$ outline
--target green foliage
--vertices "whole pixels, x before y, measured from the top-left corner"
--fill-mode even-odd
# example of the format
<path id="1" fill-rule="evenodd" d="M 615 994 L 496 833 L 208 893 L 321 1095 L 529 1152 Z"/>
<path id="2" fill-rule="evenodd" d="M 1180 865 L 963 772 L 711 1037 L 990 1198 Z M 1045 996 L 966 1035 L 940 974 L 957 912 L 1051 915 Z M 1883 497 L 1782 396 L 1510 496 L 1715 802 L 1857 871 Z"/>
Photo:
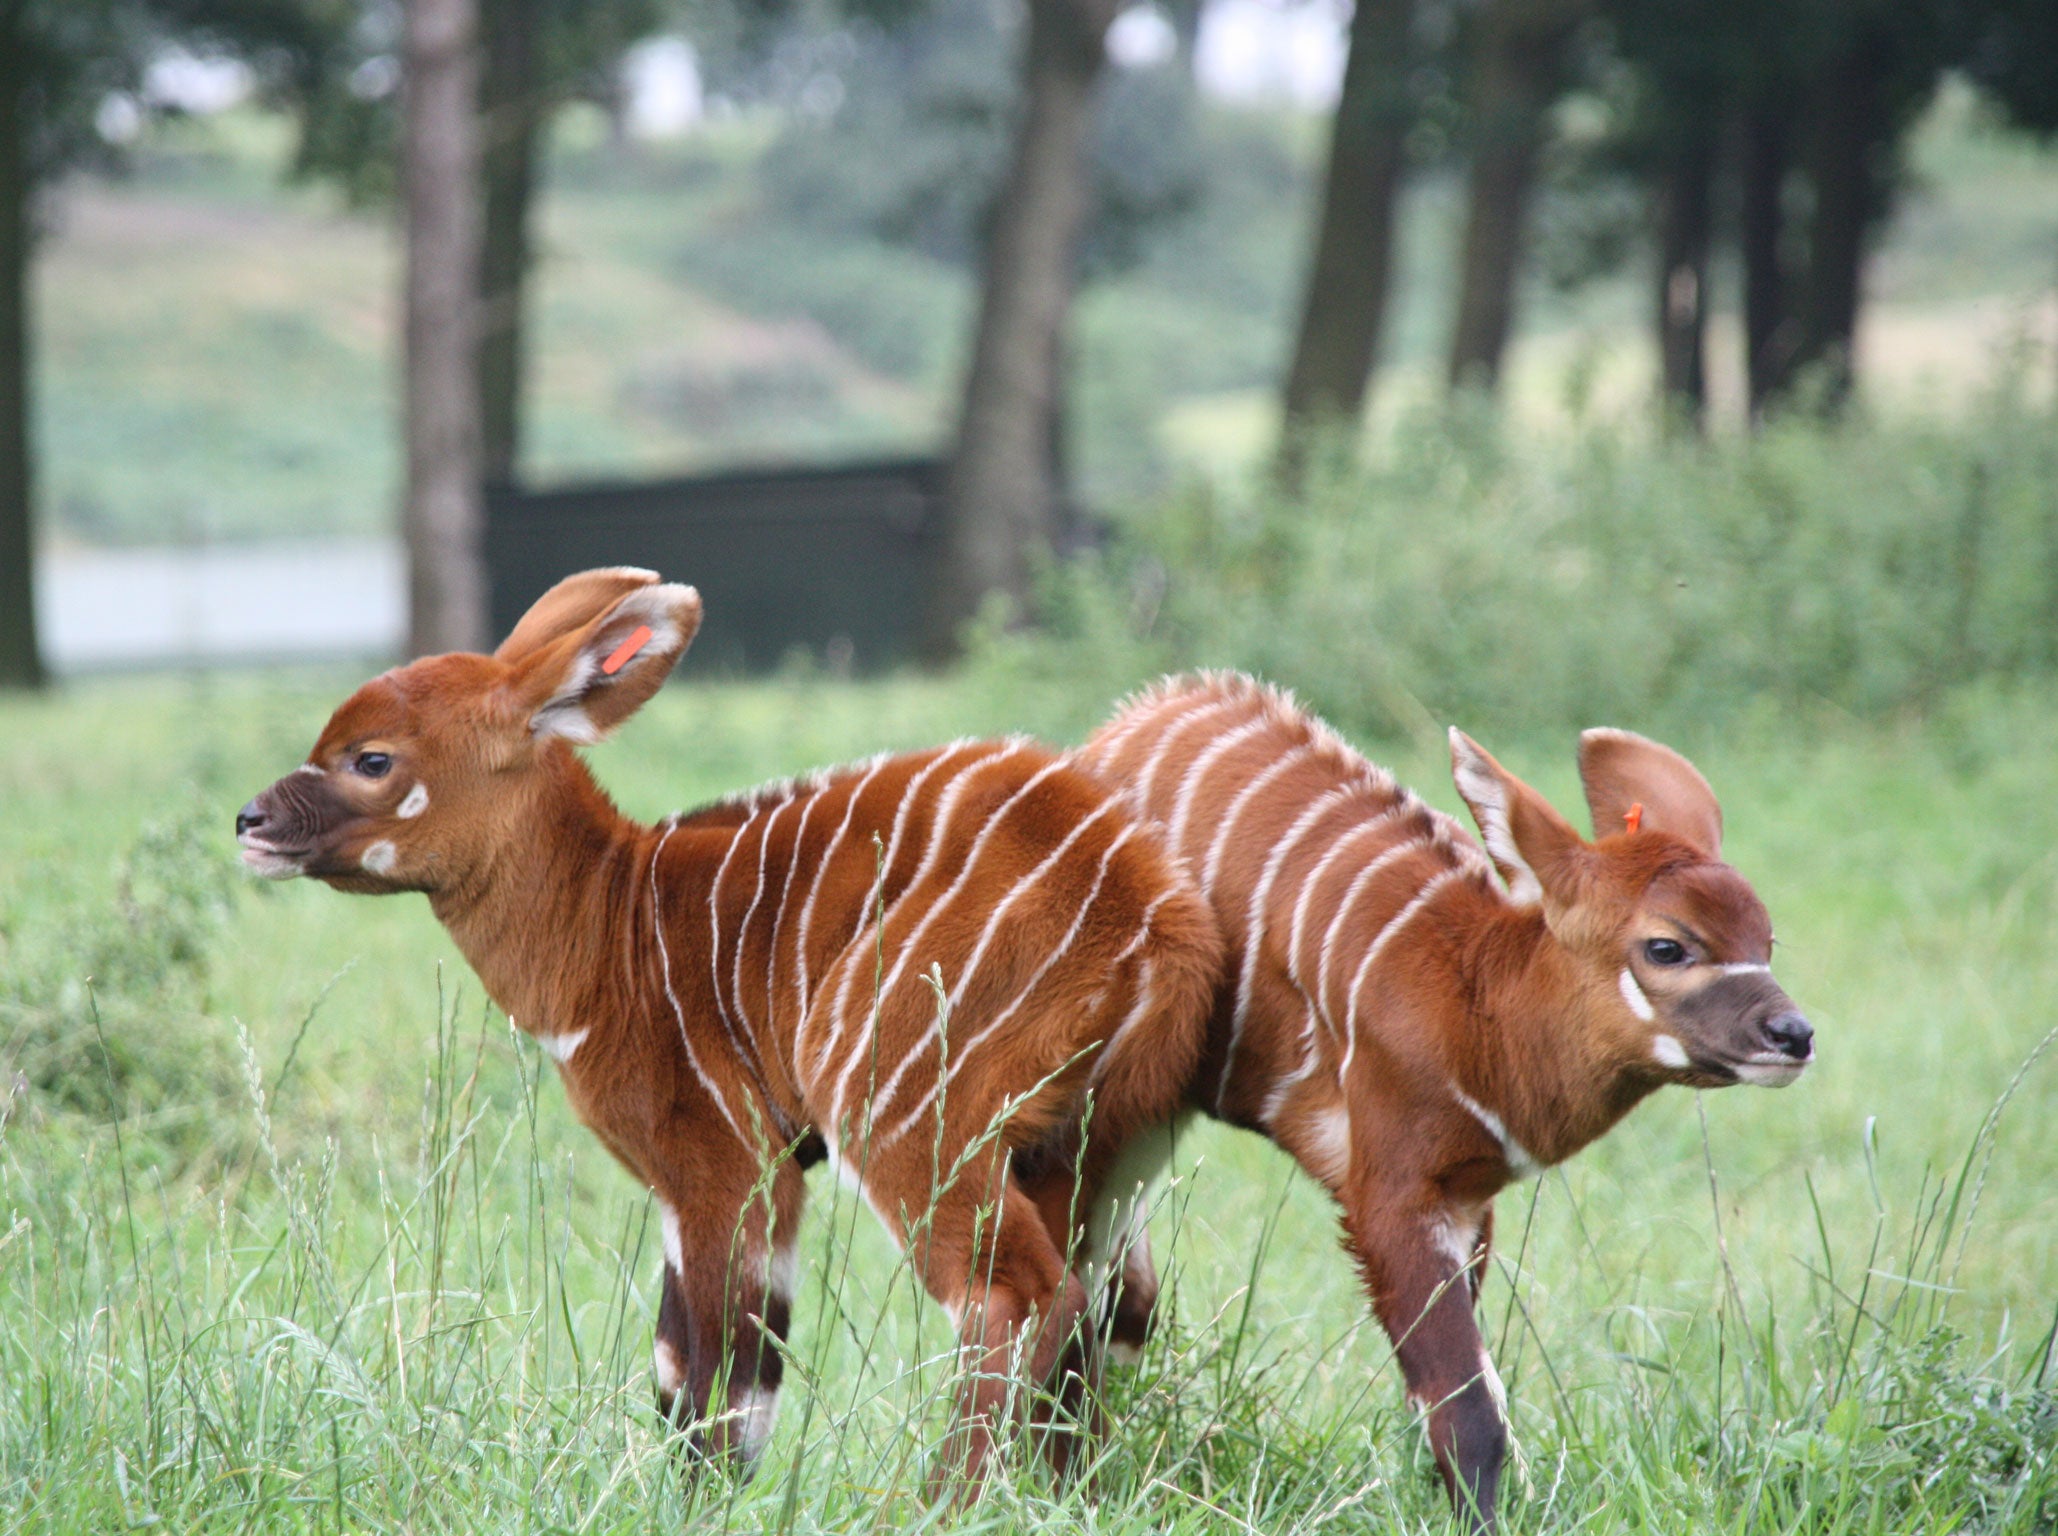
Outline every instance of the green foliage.
<path id="1" fill-rule="evenodd" d="M 237 1087 L 240 1075 L 222 1034 L 207 1021 L 210 970 L 232 905 L 236 873 L 211 833 L 217 819 L 192 792 L 178 814 L 145 824 L 116 867 L 112 902 L 9 919 L 8 973 L 0 985 L 0 1077 L 16 1080 L 37 1112 L 81 1114 L 97 1120 L 138 1116 L 154 1127 L 152 1143 L 180 1159 L 212 1151 L 217 1133 L 208 1120 Z"/>
<path id="2" fill-rule="evenodd" d="M 1048 633 L 995 639 L 988 665 L 1104 676 L 1193 663 L 1242 665 L 1299 687 L 1346 726 L 1393 738 L 1451 719 L 1514 727 L 1732 717 L 1749 707 L 1832 708 L 1870 718 L 1921 706 L 1968 679 L 2046 677 L 2058 669 L 2058 524 L 2051 518 L 2050 487 L 2058 481 L 2058 437 L 2049 414 L 1998 390 L 1977 426 L 1956 432 L 1908 423 L 1821 430 L 1790 419 L 1755 439 L 1686 444 L 1590 430 L 1561 445 L 1524 441 L 1487 418 L 1425 418 L 1406 424 L 1360 469 L 1332 460 L 1302 500 L 1194 489 L 1123 523 L 1109 552 L 1053 574 Z"/>

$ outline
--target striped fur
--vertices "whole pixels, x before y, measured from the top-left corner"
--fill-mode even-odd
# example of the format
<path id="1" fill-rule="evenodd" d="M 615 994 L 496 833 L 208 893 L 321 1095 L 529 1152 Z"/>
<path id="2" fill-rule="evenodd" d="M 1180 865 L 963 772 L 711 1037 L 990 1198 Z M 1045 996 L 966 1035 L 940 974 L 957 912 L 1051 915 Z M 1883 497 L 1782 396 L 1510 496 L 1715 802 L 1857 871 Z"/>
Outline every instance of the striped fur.
<path id="1" fill-rule="evenodd" d="M 1660 1083 L 1788 1082 L 1806 1062 L 1808 1027 L 1769 977 L 1770 928 L 1751 888 L 1719 859 L 1720 813 L 1705 783 L 1682 757 L 1625 732 L 1591 731 L 1582 741 L 1582 776 L 1602 838 L 1589 846 L 1541 798 L 1456 732 L 1453 770 L 1486 846 L 1350 748 L 1285 694 L 1233 673 L 1173 678 L 1126 702 L 1078 754 L 1153 823 L 1214 910 L 1227 947 L 1227 964 L 1192 1096 L 1218 1116 L 1272 1136 L 1340 1200 L 1347 1237 L 1417 1401 L 1431 1407 L 1431 1439 L 1455 1500 L 1490 1525 L 1504 1438 L 1494 1381 L 1468 1305 L 1484 1268 L 1496 1191 L 1592 1141 Z M 1676 931 L 1705 950 L 1670 970 L 1652 967 L 1641 947 Z"/>
<path id="2" fill-rule="evenodd" d="M 970 741 L 818 772 L 642 827 L 619 814 L 571 746 L 613 726 L 657 686 L 697 627 L 698 598 L 643 573 L 587 573 L 583 602 L 547 595 L 556 622 L 527 621 L 496 657 L 432 657 L 370 682 L 339 709 L 309 758 L 321 775 L 291 775 L 245 810 L 246 859 L 357 891 L 422 890 L 497 1002 L 556 1056 L 574 1110 L 660 1202 L 667 1260 L 654 1363 L 665 1413 L 693 1429 L 696 1444 L 750 1460 L 761 1448 L 781 1373 L 803 1188 L 801 1164 L 818 1147 L 856 1187 L 960 1326 L 972 1370 L 950 1476 L 981 1472 L 1014 1370 L 1078 1396 L 1095 1363 L 1075 1337 L 1087 1296 L 1068 1264 L 1097 1215 L 1111 1221 L 1125 1191 L 1103 1188 L 1126 1143 L 1175 1114 L 1197 1057 L 1220 956 L 1213 918 L 1111 791 L 1074 765 L 1022 740 Z M 655 615 L 673 635 L 608 675 L 596 663 Z M 376 780 L 357 770 L 368 750 L 390 763 Z M 427 807 L 405 820 L 396 813 L 426 785 Z M 372 870 L 363 850 L 383 842 L 393 854 Z"/>

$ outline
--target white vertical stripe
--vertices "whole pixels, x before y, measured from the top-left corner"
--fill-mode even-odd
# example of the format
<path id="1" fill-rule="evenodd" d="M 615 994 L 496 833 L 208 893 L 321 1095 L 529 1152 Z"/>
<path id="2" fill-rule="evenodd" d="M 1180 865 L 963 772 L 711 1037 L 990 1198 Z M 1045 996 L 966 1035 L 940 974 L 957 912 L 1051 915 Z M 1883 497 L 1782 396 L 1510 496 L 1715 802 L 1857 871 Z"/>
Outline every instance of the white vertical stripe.
<path id="1" fill-rule="evenodd" d="M 1149 959 L 1144 959 L 1137 968 L 1135 997 L 1130 1007 L 1107 1039 L 1091 1073 L 1091 1081 L 1098 1082 L 1120 1049 L 1123 1041 L 1131 1027 L 1147 1014 L 1154 999 L 1154 963 Z"/>
<path id="2" fill-rule="evenodd" d="M 1324 794 L 1306 808 L 1274 848 L 1263 869 L 1247 908 L 1245 948 L 1221 1078 L 1217 1088 L 1216 1107 L 1219 1113 L 1234 1067 L 1237 1050 L 1248 1016 L 1255 975 L 1261 956 L 1270 892 L 1288 855 L 1319 819 L 1357 790 L 1355 786 L 1347 785 Z"/>
<path id="3" fill-rule="evenodd" d="M 954 1011 L 962 999 L 1006 913 L 1054 867 L 1088 829 L 1116 807 L 1110 799 L 1080 820 L 1058 845 L 1029 873 L 1017 880 L 1002 899 L 994 905 L 974 947 L 949 995 L 949 1006 Z M 1116 846 L 1134 831 L 1134 823 L 1129 823 L 1114 841 Z"/>
<path id="4" fill-rule="evenodd" d="M 732 860 L 743 843 L 754 818 L 750 818 L 734 829 L 709 888 L 708 903 L 711 936 L 709 959 L 709 976 L 712 995 L 718 1017 L 739 1060 L 743 1057 L 744 1045 L 731 1017 L 724 997 L 720 962 L 722 957 L 721 889 Z"/>
<path id="5" fill-rule="evenodd" d="M 1130 739 L 1145 727 L 1157 724 L 1160 716 L 1182 713 L 1187 705 L 1204 690 L 1191 682 L 1175 689 L 1166 689 L 1167 679 L 1122 708 L 1117 726 L 1090 744 L 1088 749 L 1106 770 L 1113 771 L 1112 759 L 1130 744 Z M 1133 775 L 1121 775 L 1125 780 L 1133 781 Z"/>
<path id="6" fill-rule="evenodd" d="M 777 1039 L 777 986 L 778 946 L 784 918 L 789 909 L 793 880 L 804 853 L 804 841 L 812 812 L 820 802 L 825 785 L 817 783 L 807 795 L 793 841 L 779 895 L 776 903 L 766 970 L 766 1000 L 769 1019 Z M 793 1018 L 793 1032 L 796 1038 L 804 1015 L 805 993 L 800 996 Z"/>
<path id="7" fill-rule="evenodd" d="M 1148 719 L 1167 707 L 1173 694 L 1153 696 L 1147 695 L 1122 702 L 1110 723 L 1097 733 L 1081 748 L 1080 755 L 1090 769 L 1107 776 L 1115 776 L 1114 760 Z"/>
<path id="8" fill-rule="evenodd" d="M 755 1042 L 760 1034 L 748 1015 L 742 985 L 743 964 L 749 929 L 762 899 L 766 883 L 770 836 L 780 816 L 797 801 L 790 796 L 783 800 L 763 819 L 764 825 L 760 840 L 756 886 L 736 936 L 736 952 L 732 975 L 732 989 L 737 1015 Z M 772 1001 L 772 995 L 768 987 L 765 1001 L 769 1011 Z"/>
<path id="9" fill-rule="evenodd" d="M 989 839 L 1010 812 L 1046 779 L 1067 766 L 1063 759 L 1053 758 L 1014 791 L 989 817 L 973 840 L 960 871 L 941 897 L 929 905 L 903 942 L 876 996 L 869 1030 L 861 1032 L 859 1046 L 852 1051 L 843 1071 L 839 1074 L 832 1100 L 834 1114 L 840 1119 L 846 1094 L 858 1063 L 869 1054 L 863 1049 L 864 1037 L 877 1029 L 884 1005 L 917 950 L 919 942 L 937 916 L 965 888 Z M 923 870 L 909 888 L 911 895 L 935 860 L 925 858 Z M 946 839 L 946 828 L 939 826 L 934 846 L 939 851 Z M 899 1068 L 905 1070 L 905 1058 Z"/>
<path id="10" fill-rule="evenodd" d="M 1207 697 L 1196 707 L 1186 711 L 1165 726 L 1151 754 L 1133 777 L 1141 803 L 1154 808 L 1156 779 L 1175 743 L 1182 740 L 1196 726 L 1233 707 L 1238 701 L 1232 698 Z"/>
<path id="11" fill-rule="evenodd" d="M 1202 892 L 1212 899 L 1222 860 L 1239 820 L 1245 809 L 1290 767 L 1305 760 L 1312 750 L 1305 744 L 1280 755 L 1267 768 L 1247 782 L 1226 807 L 1208 848 L 1199 876 Z"/>
<path id="12" fill-rule="evenodd" d="M 672 983 L 657 876 L 659 862 L 664 846 L 678 826 L 675 822 L 666 828 L 652 854 L 649 879 L 654 927 L 660 959 L 660 971 L 665 993 L 672 1008 L 690 1069 L 713 1099 L 724 1120 L 741 1143 L 754 1151 L 754 1144 L 745 1134 L 722 1093 L 703 1068 L 693 1047 L 681 1004 Z"/>
<path id="13" fill-rule="evenodd" d="M 1299 894 L 1294 904 L 1285 955 L 1288 974 L 1298 985 L 1303 985 L 1300 961 L 1306 921 L 1321 882 L 1333 865 L 1343 858 L 1356 842 L 1368 834 L 1383 830 L 1393 813 L 1385 812 L 1367 819 L 1348 829 L 1335 839 L 1310 871 L 1301 877 Z"/>
<path id="14" fill-rule="evenodd" d="M 1429 847 L 1427 843 L 1415 841 L 1398 844 L 1386 850 L 1360 870 L 1340 903 L 1324 936 L 1313 992 L 1314 999 L 1325 1012 L 1332 1011 L 1328 993 L 1328 979 L 1334 948 L 1340 936 L 1343 920 L 1360 895 L 1381 872 L 1411 853 Z"/>
<path id="15" fill-rule="evenodd" d="M 975 1049 L 1023 1007 L 1047 974 L 1070 952 L 1103 885 L 1111 861 L 1124 842 L 1137 830 L 1132 821 L 1111 842 L 1100 861 L 1095 881 L 1077 910 L 1071 927 L 1006 1006 L 954 1052 L 946 1068 L 907 1115 L 885 1136 L 889 1143 L 904 1133 L 935 1100 L 940 1088 L 947 1089 Z M 872 1110 L 874 1123 L 882 1114 L 913 1061 L 940 1038 L 940 1031 L 934 1023 L 924 1037 L 908 1052 Z"/>
<path id="16" fill-rule="evenodd" d="M 1187 822 L 1208 773 L 1227 753 L 1267 726 L 1269 722 L 1260 715 L 1219 736 L 1190 762 L 1174 795 L 1171 815 L 1167 820 L 1166 845 L 1176 858 L 1183 854 Z"/>
<path id="17" fill-rule="evenodd" d="M 1444 885 L 1459 874 L 1459 870 L 1446 870 L 1431 878 L 1405 907 L 1381 929 L 1368 948 L 1351 980 L 1345 1030 L 1347 1042 L 1345 1056 L 1339 1071 L 1339 1084 L 1348 1095 L 1348 1076 L 1357 1044 L 1357 1016 L 1362 988 L 1372 966 L 1387 945 Z"/>
<path id="18" fill-rule="evenodd" d="M 879 772 L 892 758 L 886 754 L 875 759 L 851 791 L 843 817 L 818 863 L 798 920 L 796 950 L 801 1011 L 800 1017 L 804 1022 L 808 1003 L 808 945 L 812 915 L 822 882 L 850 826 L 858 800 Z"/>
<path id="19" fill-rule="evenodd" d="M 893 867 L 912 805 L 916 804 L 926 781 L 944 764 L 970 748 L 978 754 L 960 766 L 944 788 L 945 804 L 961 779 L 977 767 L 1000 756 L 990 743 L 958 742 L 942 750 L 909 779 L 901 793 L 891 831 L 883 845 L 878 863 L 879 890 L 883 892 L 883 880 Z M 859 968 L 854 965 L 848 968 L 833 1005 L 821 1020 L 815 1019 L 815 998 L 809 997 L 803 1025 L 820 1025 L 824 1031 L 822 1041 L 811 1051 L 811 1076 L 820 1074 L 840 1033 L 853 973 Z M 836 952 L 840 957 L 865 932 L 872 913 L 875 886 L 869 880 L 859 906 L 859 918 L 856 935 Z M 854 796 L 835 841 L 840 841 L 857 802 Z M 812 896 L 809 909 L 803 912 L 802 944 L 806 942 L 806 921 L 812 910 Z M 796 1065 L 800 1059 L 800 1039 L 796 1036 Z M 834 852 L 833 841 L 830 855 L 825 855 L 823 869 Z"/>

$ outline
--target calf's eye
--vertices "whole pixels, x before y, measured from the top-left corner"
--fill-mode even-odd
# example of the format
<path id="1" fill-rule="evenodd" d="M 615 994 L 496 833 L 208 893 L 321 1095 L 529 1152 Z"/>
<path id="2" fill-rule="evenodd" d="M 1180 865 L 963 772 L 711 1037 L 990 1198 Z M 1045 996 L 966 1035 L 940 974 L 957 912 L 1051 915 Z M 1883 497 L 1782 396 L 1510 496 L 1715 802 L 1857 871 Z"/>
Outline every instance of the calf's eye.
<path id="1" fill-rule="evenodd" d="M 391 759 L 388 754 L 379 752 L 364 752 L 357 755 L 353 763 L 353 770 L 363 776 L 373 779 L 383 778 L 391 768 Z"/>
<path id="2" fill-rule="evenodd" d="M 1646 959 L 1655 965 L 1663 967 L 1677 966 L 1688 962 L 1688 953 L 1684 946 L 1677 941 L 1669 938 L 1653 938 L 1646 941 L 1643 947 Z"/>

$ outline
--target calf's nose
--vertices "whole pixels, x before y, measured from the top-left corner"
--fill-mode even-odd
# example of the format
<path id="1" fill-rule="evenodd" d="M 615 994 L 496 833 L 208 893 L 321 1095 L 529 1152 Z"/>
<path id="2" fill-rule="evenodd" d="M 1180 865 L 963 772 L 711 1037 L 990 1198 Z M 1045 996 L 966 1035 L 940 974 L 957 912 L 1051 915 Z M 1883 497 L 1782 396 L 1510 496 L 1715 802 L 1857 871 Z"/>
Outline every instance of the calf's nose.
<path id="1" fill-rule="evenodd" d="M 1807 1060 L 1812 1053 L 1813 1030 L 1805 1017 L 1795 1010 L 1776 1015 L 1763 1026 L 1764 1035 L 1775 1050 L 1795 1060 Z"/>
<path id="2" fill-rule="evenodd" d="M 246 833 L 263 827 L 268 819 L 258 800 L 253 799 L 238 812 L 236 819 L 236 831 L 239 838 Z"/>

